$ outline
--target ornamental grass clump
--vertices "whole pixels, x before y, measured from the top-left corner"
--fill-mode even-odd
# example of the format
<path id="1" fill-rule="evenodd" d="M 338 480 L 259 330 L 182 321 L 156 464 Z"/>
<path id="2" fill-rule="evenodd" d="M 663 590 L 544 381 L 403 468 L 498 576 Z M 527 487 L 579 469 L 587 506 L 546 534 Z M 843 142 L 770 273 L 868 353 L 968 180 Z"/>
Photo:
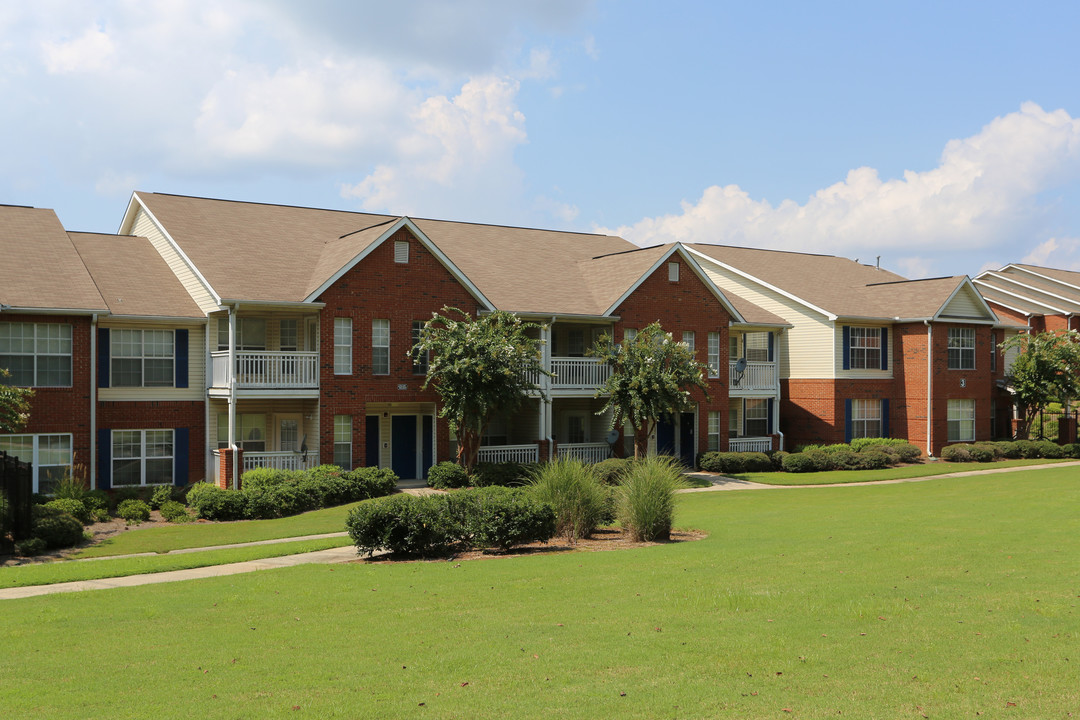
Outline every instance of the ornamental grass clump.
<path id="1" fill-rule="evenodd" d="M 533 473 L 529 487 L 530 492 L 537 500 L 550 504 L 556 515 L 556 534 L 575 544 L 578 539 L 589 536 L 600 524 L 605 515 L 606 494 L 603 486 L 590 466 L 575 458 L 564 458 L 542 465 Z"/>
<path id="2" fill-rule="evenodd" d="M 650 541 L 669 538 L 674 519 L 676 490 L 687 487 L 682 475 L 682 467 L 676 459 L 666 456 L 648 456 L 643 460 L 636 462 L 627 475 L 618 490 L 618 517 L 621 524 L 634 541 Z"/>

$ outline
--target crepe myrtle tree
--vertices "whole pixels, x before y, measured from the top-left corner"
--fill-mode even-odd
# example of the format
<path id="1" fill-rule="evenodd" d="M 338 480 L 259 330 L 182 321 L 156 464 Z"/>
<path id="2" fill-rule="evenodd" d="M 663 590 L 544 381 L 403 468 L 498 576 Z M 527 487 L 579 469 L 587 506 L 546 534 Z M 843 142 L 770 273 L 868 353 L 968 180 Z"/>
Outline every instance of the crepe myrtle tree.
<path id="1" fill-rule="evenodd" d="M 426 323 L 410 353 L 411 357 L 430 352 L 431 357 L 423 387 L 434 386 L 442 401 L 438 416 L 447 419 L 458 440 L 457 462 L 470 472 L 475 468 L 480 441 L 487 426 L 495 415 L 514 413 L 533 391 L 547 401 L 537 384 L 542 375 L 552 376 L 543 367 L 540 340 L 530 337 L 528 332 L 541 326 L 523 320 L 513 313 L 498 311 L 473 317 L 458 308 L 444 307 L 441 314 L 435 313 Z"/>
<path id="2" fill-rule="evenodd" d="M 601 336 L 589 354 L 599 358 L 611 368 L 610 375 L 595 397 L 607 396 L 607 402 L 598 414 L 611 411 L 613 428 L 621 428 L 626 421 L 634 428 L 635 458 L 642 458 L 648 454 L 648 440 L 662 415 L 694 409 L 689 393 L 695 387 L 704 390 L 707 399 L 706 365 L 697 361 L 693 353 L 685 343 L 677 342 L 655 322 L 639 331 L 633 339 L 617 345 L 607 333 Z"/>
<path id="3" fill-rule="evenodd" d="M 1024 429 L 1029 428 L 1038 413 L 1050 402 L 1059 401 L 1066 405 L 1072 399 L 1080 397 L 1080 333 L 1073 331 L 1014 335 L 999 345 L 1004 352 L 1014 349 L 1019 350 L 1008 372 L 1006 378 L 1018 404 L 1022 408 Z"/>
<path id="4" fill-rule="evenodd" d="M 9 385 L 10 373 L 5 368 L 0 368 L 0 432 L 12 433 L 23 429 L 29 420 L 30 400 L 34 394 L 33 390 Z"/>

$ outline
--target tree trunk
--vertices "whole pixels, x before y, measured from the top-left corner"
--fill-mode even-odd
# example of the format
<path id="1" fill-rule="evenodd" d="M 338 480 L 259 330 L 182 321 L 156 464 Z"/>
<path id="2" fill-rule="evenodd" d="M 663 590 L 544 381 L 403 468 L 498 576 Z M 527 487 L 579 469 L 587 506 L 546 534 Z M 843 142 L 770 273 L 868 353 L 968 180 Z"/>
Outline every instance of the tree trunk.
<path id="1" fill-rule="evenodd" d="M 648 447 L 651 430 L 647 421 L 640 427 L 635 427 L 634 444 L 634 455 L 635 459 L 642 459 L 648 456 Z"/>
<path id="2" fill-rule="evenodd" d="M 480 439 L 478 433 L 472 430 L 462 430 L 459 434 L 458 463 L 465 469 L 467 473 L 471 474 L 475 467 L 477 460 Z"/>

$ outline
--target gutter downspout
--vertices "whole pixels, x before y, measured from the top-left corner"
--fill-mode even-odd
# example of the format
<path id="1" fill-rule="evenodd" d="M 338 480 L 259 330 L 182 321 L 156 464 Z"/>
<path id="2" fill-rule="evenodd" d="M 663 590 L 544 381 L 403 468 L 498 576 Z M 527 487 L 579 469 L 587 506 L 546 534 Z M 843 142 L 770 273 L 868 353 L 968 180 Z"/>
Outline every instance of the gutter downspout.
<path id="1" fill-rule="evenodd" d="M 932 325 L 929 320 L 924 320 L 924 323 L 927 327 L 927 430 L 926 449 L 928 457 L 933 457 L 932 430 L 932 400 L 933 396 L 932 385 L 933 376 L 932 372 L 933 356 L 932 344 L 933 340 Z"/>
<path id="2" fill-rule="evenodd" d="M 229 395 L 228 443 L 231 450 L 232 466 L 232 482 L 234 490 L 239 490 L 238 466 L 236 454 L 237 449 L 236 440 L 236 380 L 235 376 L 236 350 L 236 314 L 237 308 L 235 304 L 229 307 L 229 348 L 228 361 Z"/>
<path id="3" fill-rule="evenodd" d="M 204 366 L 209 371 L 204 374 L 204 387 L 203 391 L 204 403 L 204 435 L 205 441 L 204 464 L 204 480 L 208 481 L 211 477 L 211 467 L 214 456 L 212 448 L 216 447 L 216 435 L 212 444 L 211 441 L 210 429 L 211 407 L 209 396 L 209 390 L 213 382 L 213 366 L 211 346 L 211 321 L 208 313 L 205 329 Z M 213 469 L 213 476 L 215 479 L 220 471 L 220 462 Z"/>
<path id="4" fill-rule="evenodd" d="M 89 390 L 90 412 L 89 418 L 90 430 L 90 464 L 88 471 L 90 477 L 95 477 L 94 487 L 98 486 L 96 473 L 97 463 L 96 423 L 97 381 L 97 328 L 98 314 L 94 313 L 91 317 L 90 338 L 90 367 Z"/>
<path id="5" fill-rule="evenodd" d="M 548 389 L 548 396 L 546 400 L 542 398 L 541 399 L 545 406 L 545 410 L 544 427 L 540 430 L 545 434 L 548 444 L 548 462 L 552 461 L 554 457 L 554 440 L 552 436 L 553 414 L 553 404 L 550 396 L 551 378 L 543 375 L 543 381 Z M 550 372 L 551 368 L 551 349 L 550 340 L 552 336 L 554 324 L 556 320 L 556 316 L 552 316 L 548 332 L 548 342 L 545 343 L 542 351 L 545 369 Z"/>

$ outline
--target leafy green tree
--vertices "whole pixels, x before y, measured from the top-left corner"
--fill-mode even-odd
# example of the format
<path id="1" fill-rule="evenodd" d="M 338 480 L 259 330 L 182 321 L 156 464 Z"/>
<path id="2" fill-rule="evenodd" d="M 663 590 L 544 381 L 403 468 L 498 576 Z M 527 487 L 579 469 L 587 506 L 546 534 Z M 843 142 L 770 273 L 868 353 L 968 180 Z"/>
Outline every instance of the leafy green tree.
<path id="1" fill-rule="evenodd" d="M 21 430 L 29 420 L 30 400 L 34 394 L 33 390 L 12 386 L 5 383 L 10 374 L 6 369 L 0 367 L 0 432 L 11 433 Z"/>
<path id="2" fill-rule="evenodd" d="M 447 419 L 458 440 L 458 462 L 470 472 L 475 467 L 480 441 L 486 426 L 497 413 L 512 414 L 534 391 L 547 400 L 536 384 L 542 375 L 551 375 L 543 369 L 540 340 L 529 337 L 528 332 L 541 326 L 523 320 L 512 313 L 498 311 L 475 318 L 456 308 L 444 307 L 441 315 L 437 313 L 427 321 L 410 355 L 431 352 L 431 358 L 423 387 L 434 386 L 442 401 L 439 416 Z"/>
<path id="3" fill-rule="evenodd" d="M 1080 397 L 1080 333 L 1070 331 L 1066 332 L 1045 332 L 1032 335 L 1023 333 L 1012 337 L 999 345 L 1004 352 L 1014 349 L 1019 351 L 1008 372 L 1007 379 L 1019 405 L 1023 410 L 1024 428 L 1028 428 L 1038 413 L 1049 403 L 1055 401 L 1066 403 L 1071 399 Z"/>
<path id="4" fill-rule="evenodd" d="M 697 361 L 693 353 L 686 344 L 674 341 L 670 334 L 665 332 L 657 321 L 637 332 L 633 340 L 617 345 L 607 333 L 601 336 L 590 353 L 607 363 L 612 370 L 608 378 L 595 397 L 607 396 L 607 401 L 599 414 L 610 410 L 612 414 L 612 428 L 620 428 L 626 421 L 634 428 L 635 457 L 642 458 L 648 454 L 648 440 L 662 415 L 694 409 L 689 392 L 696 387 L 704 391 L 707 399 L 706 365 Z"/>

